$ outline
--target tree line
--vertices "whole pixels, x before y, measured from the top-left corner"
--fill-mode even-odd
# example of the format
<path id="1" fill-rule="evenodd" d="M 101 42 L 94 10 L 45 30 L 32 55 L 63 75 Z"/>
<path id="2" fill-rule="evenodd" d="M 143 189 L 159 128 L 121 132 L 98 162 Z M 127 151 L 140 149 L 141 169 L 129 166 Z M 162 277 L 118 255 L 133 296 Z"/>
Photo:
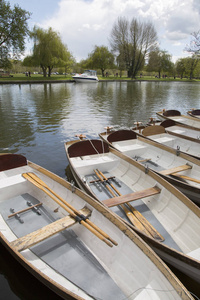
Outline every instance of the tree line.
<path id="1" fill-rule="evenodd" d="M 199 57 L 200 45 L 200 34 L 197 32 L 192 34 L 193 39 L 190 44 L 185 50 L 192 55 L 189 57 L 179 59 L 174 65 L 171 55 L 167 52 L 159 48 L 157 33 L 152 22 L 138 21 L 135 17 L 130 21 L 123 17 L 117 19 L 113 27 L 109 38 L 111 50 L 104 46 L 95 46 L 92 52 L 88 54 L 88 58 L 77 63 L 66 45 L 64 45 L 59 34 L 50 27 L 46 30 L 35 26 L 32 31 L 29 30 L 28 23 L 31 13 L 20 8 L 17 3 L 12 10 L 9 2 L 1 0 L 0 5 L 0 68 L 5 69 L 12 68 L 12 62 L 16 63 L 24 52 L 26 38 L 29 37 L 33 42 L 33 47 L 31 55 L 25 57 L 22 64 L 28 67 L 41 67 L 44 77 L 51 76 L 53 68 L 63 68 L 65 73 L 70 72 L 76 69 L 84 69 L 88 68 L 100 70 L 103 77 L 105 76 L 105 71 L 109 69 L 119 70 L 119 75 L 126 70 L 128 78 L 136 78 L 137 75 L 144 71 L 153 73 L 160 78 L 163 74 L 182 78 L 186 76 L 192 79 L 194 76 L 199 77 L 200 71 Z"/>

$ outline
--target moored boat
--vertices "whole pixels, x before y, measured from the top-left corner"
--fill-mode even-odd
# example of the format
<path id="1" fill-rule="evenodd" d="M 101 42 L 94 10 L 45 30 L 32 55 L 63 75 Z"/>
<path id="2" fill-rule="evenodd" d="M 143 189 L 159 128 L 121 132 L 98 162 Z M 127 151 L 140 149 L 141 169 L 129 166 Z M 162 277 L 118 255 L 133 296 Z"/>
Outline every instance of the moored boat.
<path id="1" fill-rule="evenodd" d="M 119 130 L 108 133 L 108 132 L 99 133 L 99 136 L 111 146 L 118 150 L 124 154 L 138 161 L 156 172 L 180 190 L 188 197 L 193 201 L 200 205 L 200 160 L 196 159 L 189 155 L 183 153 L 179 153 L 174 149 L 170 149 L 166 146 L 162 144 L 157 143 L 152 140 L 149 140 L 137 135 L 134 131 L 130 130 Z"/>
<path id="2" fill-rule="evenodd" d="M 124 223 L 104 206 L 66 181 L 47 170 L 27 160 L 22 155 L 2 154 L 0 158 L 0 240 L 17 260 L 32 274 L 64 299 L 68 299 L 69 295 L 76 299 L 188 299 L 192 299 L 192 296 L 169 269 L 143 241 L 140 237 L 136 234 Z"/>
<path id="3" fill-rule="evenodd" d="M 187 112 L 189 116 L 197 118 L 200 118 L 200 109 L 193 109 Z"/>
<path id="4" fill-rule="evenodd" d="M 195 128 L 192 129 L 185 126 L 181 124 L 177 125 L 175 121 L 171 120 L 166 120 L 162 122 L 159 125 L 163 126 L 165 128 L 166 132 L 170 133 L 172 135 L 179 136 L 177 137 L 183 138 L 187 140 L 193 141 L 199 143 L 200 143 L 200 130 Z"/>
<path id="5" fill-rule="evenodd" d="M 200 220 L 200 209 L 184 195 L 169 183 L 154 172 L 120 152 L 110 147 L 101 140 L 85 140 L 81 141 L 73 141 L 64 143 L 70 166 L 75 179 L 80 187 L 107 206 L 117 214 L 135 230 L 157 253 L 161 258 L 195 280 L 200 281 L 200 238 L 199 234 Z"/>
<path id="6" fill-rule="evenodd" d="M 97 72 L 94 70 L 85 70 L 84 73 L 80 74 L 76 74 L 73 76 L 72 76 L 76 83 L 77 82 L 81 83 L 85 82 L 92 83 L 97 82 L 99 81 L 97 76 Z"/>
<path id="7" fill-rule="evenodd" d="M 156 113 L 157 116 L 161 121 L 166 120 L 168 119 L 173 120 L 177 123 L 175 124 L 182 124 L 190 128 L 195 128 L 200 130 L 200 119 L 191 117 L 192 116 L 183 115 L 177 110 L 164 110 L 163 108 L 163 111 L 159 112 Z"/>
<path id="8" fill-rule="evenodd" d="M 174 149 L 177 150 L 177 155 L 181 152 L 188 154 L 194 157 L 195 158 L 200 159 L 200 151 L 199 142 L 187 139 L 184 138 L 171 133 L 166 131 L 166 130 L 163 126 L 159 125 L 154 125 L 152 126 L 148 126 L 138 130 L 134 129 L 135 132 L 139 135 L 154 141 L 160 144 L 162 144 L 169 147 Z"/>

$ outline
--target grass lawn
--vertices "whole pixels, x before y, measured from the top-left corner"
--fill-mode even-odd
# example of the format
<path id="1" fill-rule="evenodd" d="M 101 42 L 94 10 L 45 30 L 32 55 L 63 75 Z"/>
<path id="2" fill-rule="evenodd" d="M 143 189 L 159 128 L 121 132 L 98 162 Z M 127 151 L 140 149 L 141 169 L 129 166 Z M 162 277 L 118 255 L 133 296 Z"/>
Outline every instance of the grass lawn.
<path id="1" fill-rule="evenodd" d="M 53 81 L 70 80 L 74 81 L 71 75 L 51 75 L 51 77 L 43 77 L 43 75 L 37 74 L 31 74 L 31 77 L 28 77 L 24 74 L 12 74 L 13 77 L 0 77 L 0 82 L 4 82 L 9 81 L 9 82 L 22 81 L 48 81 Z M 135 80 L 142 81 L 181 81 L 181 82 L 185 81 L 194 82 L 199 81 L 199 79 L 192 79 L 192 80 L 185 78 L 182 79 L 178 78 L 174 79 L 173 77 L 161 78 L 156 78 L 153 76 L 141 76 L 143 77 L 138 76 Z M 131 81 L 131 78 L 123 77 L 117 77 L 109 75 L 108 77 L 103 77 L 99 75 L 98 76 L 99 80 L 110 81 L 108 80 L 114 81 L 112 80 L 119 81 L 126 80 Z"/>

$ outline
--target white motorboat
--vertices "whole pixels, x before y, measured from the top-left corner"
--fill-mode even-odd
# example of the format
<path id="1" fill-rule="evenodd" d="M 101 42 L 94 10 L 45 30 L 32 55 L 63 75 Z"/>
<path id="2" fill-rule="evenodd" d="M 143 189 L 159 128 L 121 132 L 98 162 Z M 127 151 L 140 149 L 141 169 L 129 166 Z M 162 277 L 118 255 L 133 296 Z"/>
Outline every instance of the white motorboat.
<path id="1" fill-rule="evenodd" d="M 76 82 L 97 82 L 99 81 L 97 76 L 97 72 L 94 70 L 85 70 L 84 73 L 80 74 L 77 74 L 73 76 L 73 78 L 75 81 Z"/>

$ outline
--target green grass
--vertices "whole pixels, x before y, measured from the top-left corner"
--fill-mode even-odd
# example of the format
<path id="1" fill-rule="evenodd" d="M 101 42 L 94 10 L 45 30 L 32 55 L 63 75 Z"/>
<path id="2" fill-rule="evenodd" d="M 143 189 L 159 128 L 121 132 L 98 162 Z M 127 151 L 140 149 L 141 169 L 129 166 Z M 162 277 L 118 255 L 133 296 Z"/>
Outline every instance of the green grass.
<path id="1" fill-rule="evenodd" d="M 9 81 L 13 82 L 16 81 L 48 81 L 73 80 L 72 76 L 70 75 L 51 75 L 51 77 L 44 77 L 43 75 L 39 74 L 31 74 L 31 77 L 28 77 L 24 74 L 13 74 L 12 73 L 13 77 L 0 77 L 0 82 Z M 170 81 L 179 81 L 183 82 L 184 81 L 195 82 L 200 80 L 198 79 L 192 79 L 192 80 L 185 78 L 182 79 L 178 78 L 174 79 L 173 77 L 161 78 L 160 79 L 153 76 L 141 76 L 143 77 L 138 76 L 135 80 L 144 81 Z M 116 80 L 114 81 L 119 81 L 126 80 L 131 81 L 131 78 L 123 77 L 118 77 L 110 75 L 107 77 L 101 77 L 103 76 L 98 75 L 99 80 L 111 81 Z"/>

